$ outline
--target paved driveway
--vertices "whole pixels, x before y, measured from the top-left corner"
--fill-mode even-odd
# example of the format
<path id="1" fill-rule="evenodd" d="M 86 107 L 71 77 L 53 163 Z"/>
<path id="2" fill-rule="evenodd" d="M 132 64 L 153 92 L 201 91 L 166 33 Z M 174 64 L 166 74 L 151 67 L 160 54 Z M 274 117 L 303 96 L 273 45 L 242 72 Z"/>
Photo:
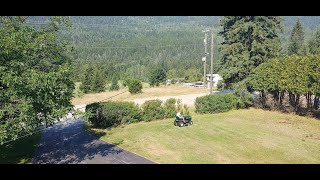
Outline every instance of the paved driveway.
<path id="1" fill-rule="evenodd" d="M 153 164 L 153 162 L 142 157 L 122 149 L 117 146 L 113 145 L 97 139 L 97 138 L 90 135 L 83 129 L 83 121 L 77 120 L 67 120 L 59 123 L 45 130 L 40 141 L 40 145 L 36 150 L 32 163 L 37 164 L 47 163 L 52 164 Z"/>

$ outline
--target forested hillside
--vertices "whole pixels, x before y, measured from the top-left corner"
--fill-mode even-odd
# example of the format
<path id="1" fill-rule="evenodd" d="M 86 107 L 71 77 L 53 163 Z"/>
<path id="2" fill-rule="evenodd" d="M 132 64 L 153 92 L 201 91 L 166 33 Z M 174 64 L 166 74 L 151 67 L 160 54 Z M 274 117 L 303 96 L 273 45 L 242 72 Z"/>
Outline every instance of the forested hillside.
<path id="1" fill-rule="evenodd" d="M 203 63 L 201 59 L 204 54 L 204 34 L 201 30 L 208 29 L 213 29 L 215 33 L 215 57 L 214 72 L 219 71 L 220 65 L 220 54 L 218 50 L 222 38 L 216 36 L 219 30 L 221 17 L 217 16 L 161 16 L 157 17 L 153 16 L 105 16 L 107 17 L 91 16 L 79 17 L 75 16 L 70 18 L 72 26 L 61 31 L 61 38 L 68 40 L 75 49 L 74 54 L 74 81 L 83 81 L 84 77 L 84 73 L 89 66 L 95 66 L 95 69 L 104 75 L 109 82 L 115 76 L 121 79 L 128 77 L 132 77 L 147 81 L 150 70 L 157 68 L 162 68 L 174 78 L 185 78 L 192 77 L 191 81 L 201 80 L 203 69 Z M 285 16 L 283 23 L 283 31 L 280 35 L 281 39 L 281 45 L 285 53 L 288 45 L 288 41 L 293 25 L 299 17 L 304 27 L 306 41 L 320 22 L 320 17 L 296 16 Z M 28 23 L 41 26 L 47 17 L 30 17 Z M 210 48 L 210 36 L 208 36 L 208 51 Z M 207 66 L 207 72 L 209 72 L 209 66 Z"/>

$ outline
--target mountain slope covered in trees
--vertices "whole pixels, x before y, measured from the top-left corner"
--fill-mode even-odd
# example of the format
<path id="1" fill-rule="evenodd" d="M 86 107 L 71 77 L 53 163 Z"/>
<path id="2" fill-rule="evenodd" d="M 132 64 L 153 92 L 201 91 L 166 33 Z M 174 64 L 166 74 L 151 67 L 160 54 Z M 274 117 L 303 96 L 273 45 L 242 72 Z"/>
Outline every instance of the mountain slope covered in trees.
<path id="1" fill-rule="evenodd" d="M 104 74 L 104 76 L 110 82 L 114 76 L 121 79 L 128 77 L 132 77 L 147 81 L 149 72 L 157 68 L 161 68 L 170 73 L 171 77 L 188 79 L 188 77 L 192 77 L 191 81 L 200 80 L 203 72 L 203 63 L 201 59 L 204 55 L 204 34 L 201 30 L 208 29 L 213 29 L 215 33 L 215 42 L 214 51 L 215 57 L 214 72 L 219 71 L 220 66 L 220 54 L 218 49 L 222 40 L 217 34 L 221 28 L 220 25 L 221 16 L 116 16 L 75 16 L 70 18 L 72 26 L 61 32 L 61 38 L 70 41 L 75 50 L 73 58 L 75 67 L 74 76 L 75 81 L 84 81 L 84 73 L 89 66 L 96 66 L 96 70 Z M 293 26 L 299 17 L 301 21 L 305 32 L 305 40 L 308 40 L 313 32 L 320 22 L 320 17 L 306 16 L 283 16 L 283 32 L 280 33 L 281 45 L 284 52 L 287 50 L 290 35 Z M 31 17 L 29 22 L 41 25 L 41 22 L 45 21 L 47 17 Z M 210 48 L 210 36 L 208 36 L 208 51 Z M 209 72 L 209 66 L 207 66 L 207 72 Z M 209 57 L 207 63 L 209 65 Z"/>

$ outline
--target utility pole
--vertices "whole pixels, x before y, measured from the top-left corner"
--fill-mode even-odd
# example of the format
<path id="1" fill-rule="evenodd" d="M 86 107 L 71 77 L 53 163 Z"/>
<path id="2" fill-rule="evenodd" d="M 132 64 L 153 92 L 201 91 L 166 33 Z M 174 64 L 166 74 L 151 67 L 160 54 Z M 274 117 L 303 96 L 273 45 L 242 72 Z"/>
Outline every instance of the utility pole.
<path id="1" fill-rule="evenodd" d="M 210 94 L 212 94 L 213 82 L 213 60 L 214 46 L 214 42 L 213 40 L 214 36 L 213 31 L 212 31 L 211 35 L 212 33 L 211 42 L 211 69 L 210 84 Z"/>
<path id="2" fill-rule="evenodd" d="M 205 55 L 202 59 L 202 60 L 204 63 L 204 74 L 203 81 L 205 86 L 206 82 L 206 58 L 208 54 L 207 49 L 207 33 L 210 31 L 208 30 L 203 30 L 205 31 L 201 31 L 205 33 L 204 45 L 205 49 Z"/>

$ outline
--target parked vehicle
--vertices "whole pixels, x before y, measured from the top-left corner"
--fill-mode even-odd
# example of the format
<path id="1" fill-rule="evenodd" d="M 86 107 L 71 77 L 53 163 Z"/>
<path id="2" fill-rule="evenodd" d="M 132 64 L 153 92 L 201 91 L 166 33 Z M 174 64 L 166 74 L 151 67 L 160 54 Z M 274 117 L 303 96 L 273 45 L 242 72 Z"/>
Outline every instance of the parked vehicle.
<path id="1" fill-rule="evenodd" d="M 195 82 L 194 85 L 194 87 L 204 87 L 205 86 L 203 82 Z"/>

